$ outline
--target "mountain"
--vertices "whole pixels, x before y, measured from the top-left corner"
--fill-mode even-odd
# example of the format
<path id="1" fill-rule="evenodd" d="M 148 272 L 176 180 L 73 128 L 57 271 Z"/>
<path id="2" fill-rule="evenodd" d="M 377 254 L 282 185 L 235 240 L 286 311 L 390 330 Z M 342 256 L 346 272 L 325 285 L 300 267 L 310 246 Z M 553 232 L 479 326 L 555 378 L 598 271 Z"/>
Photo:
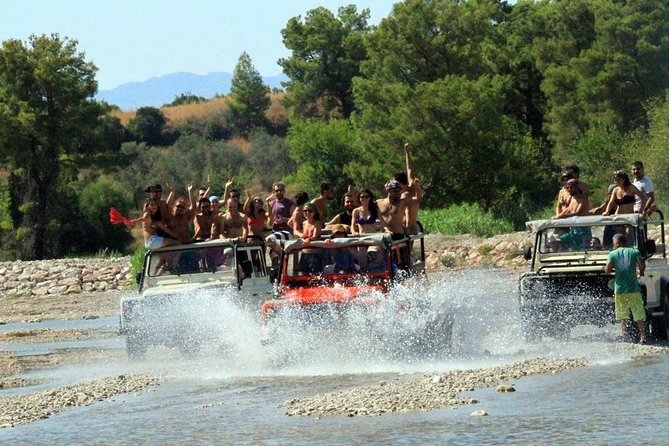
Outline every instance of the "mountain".
<path id="1" fill-rule="evenodd" d="M 218 72 L 201 75 L 183 72 L 169 74 L 159 77 L 153 77 L 142 82 L 134 82 L 123 84 L 111 90 L 100 90 L 94 98 L 116 105 L 124 110 L 134 109 L 144 106 L 158 107 L 170 103 L 180 94 L 189 93 L 209 99 L 218 94 L 224 95 L 229 93 L 233 74 L 222 72 Z M 263 82 L 271 88 L 282 89 L 281 82 L 289 79 L 283 75 L 263 77 Z"/>

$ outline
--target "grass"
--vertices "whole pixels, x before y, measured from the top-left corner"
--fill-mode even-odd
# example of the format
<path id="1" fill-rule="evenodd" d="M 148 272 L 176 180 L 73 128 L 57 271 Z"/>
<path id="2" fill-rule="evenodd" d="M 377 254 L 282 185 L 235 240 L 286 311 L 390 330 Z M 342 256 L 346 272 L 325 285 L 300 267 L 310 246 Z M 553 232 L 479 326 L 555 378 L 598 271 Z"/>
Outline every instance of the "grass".
<path id="1" fill-rule="evenodd" d="M 494 235 L 511 232 L 513 231 L 513 224 L 509 221 L 495 218 L 490 212 L 485 212 L 476 204 L 466 204 L 454 205 L 444 209 L 420 209 L 418 217 L 427 233 L 441 233 L 447 235 L 471 234 L 476 236 L 485 237 L 490 237 Z"/>

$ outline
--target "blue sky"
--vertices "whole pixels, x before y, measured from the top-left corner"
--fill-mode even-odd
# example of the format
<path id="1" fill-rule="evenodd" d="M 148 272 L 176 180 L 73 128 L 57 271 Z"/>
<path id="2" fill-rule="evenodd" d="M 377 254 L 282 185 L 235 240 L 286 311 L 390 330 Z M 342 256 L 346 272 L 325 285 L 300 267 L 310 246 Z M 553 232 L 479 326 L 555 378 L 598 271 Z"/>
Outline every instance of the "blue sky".
<path id="1" fill-rule="evenodd" d="M 188 1 L 160 0 L 0 0 L 0 41 L 12 38 L 26 40 L 30 34 L 47 34 L 56 33 L 79 40 L 79 51 L 85 52 L 87 60 L 92 60 L 98 68 L 97 78 L 100 89 L 110 89 L 122 84 L 181 71 L 203 74 L 211 72 L 232 72 L 241 53 L 245 51 L 249 54 L 256 69 L 265 77 L 282 73 L 276 61 L 291 54 L 283 45 L 280 32 L 292 16 L 304 15 L 308 10 L 322 6 L 336 13 L 337 7 L 355 3 L 359 10 L 369 8 L 371 15 L 370 24 L 377 24 L 392 11 L 393 0 L 243 0 L 192 0 Z"/>

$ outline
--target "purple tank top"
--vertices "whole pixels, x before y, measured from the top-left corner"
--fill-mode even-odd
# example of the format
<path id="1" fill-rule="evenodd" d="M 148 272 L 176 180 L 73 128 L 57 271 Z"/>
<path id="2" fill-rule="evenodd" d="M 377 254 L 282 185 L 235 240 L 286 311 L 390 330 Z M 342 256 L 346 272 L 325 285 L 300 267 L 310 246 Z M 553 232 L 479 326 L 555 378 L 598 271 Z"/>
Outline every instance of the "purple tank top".
<path id="1" fill-rule="evenodd" d="M 270 201 L 269 206 L 273 221 L 276 221 L 277 217 L 284 217 L 287 221 L 284 223 L 280 223 L 273 222 L 272 229 L 274 232 L 279 231 L 287 231 L 292 232 L 290 227 L 287 224 L 288 219 L 291 217 L 290 211 L 292 206 L 294 205 L 293 201 L 285 197 L 282 201 L 276 200 Z"/>

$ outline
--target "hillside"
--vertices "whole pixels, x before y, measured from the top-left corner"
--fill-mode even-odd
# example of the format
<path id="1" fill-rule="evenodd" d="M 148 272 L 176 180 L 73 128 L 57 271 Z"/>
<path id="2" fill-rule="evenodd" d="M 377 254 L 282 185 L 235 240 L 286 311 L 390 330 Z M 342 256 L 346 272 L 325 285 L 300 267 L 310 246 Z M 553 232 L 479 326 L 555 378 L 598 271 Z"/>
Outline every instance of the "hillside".
<path id="1" fill-rule="evenodd" d="M 178 72 L 159 77 L 153 77 L 142 82 L 134 82 L 123 84 L 111 90 L 100 90 L 94 98 L 116 105 L 125 111 L 145 106 L 159 107 L 165 104 L 170 103 L 179 95 L 187 92 L 210 99 L 218 95 L 225 95 L 229 93 L 233 74 L 222 72 L 209 73 L 205 75 L 183 72 Z M 273 89 L 282 89 L 281 82 L 288 79 L 282 75 L 262 78 L 267 86 Z"/>

